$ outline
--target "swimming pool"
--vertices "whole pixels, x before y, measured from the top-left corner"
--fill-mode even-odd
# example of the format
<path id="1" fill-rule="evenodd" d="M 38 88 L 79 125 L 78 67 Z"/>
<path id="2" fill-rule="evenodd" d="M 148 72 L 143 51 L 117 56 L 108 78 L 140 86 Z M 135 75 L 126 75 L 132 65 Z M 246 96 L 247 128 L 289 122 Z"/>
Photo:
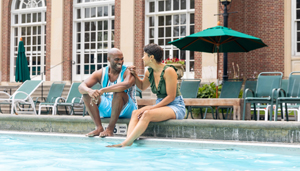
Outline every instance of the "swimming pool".
<path id="1" fill-rule="evenodd" d="M 88 138 L 76 135 L 52 135 L 9 132 L 0 132 L 0 170 L 300 170 L 300 147 L 294 146 L 283 147 L 282 145 L 271 145 L 267 144 L 253 145 L 246 143 L 239 145 L 232 143 L 208 141 L 192 141 L 182 140 L 178 141 L 168 140 L 140 140 L 135 142 L 132 147 L 120 148 L 107 148 L 104 146 L 122 142 L 123 138 Z"/>

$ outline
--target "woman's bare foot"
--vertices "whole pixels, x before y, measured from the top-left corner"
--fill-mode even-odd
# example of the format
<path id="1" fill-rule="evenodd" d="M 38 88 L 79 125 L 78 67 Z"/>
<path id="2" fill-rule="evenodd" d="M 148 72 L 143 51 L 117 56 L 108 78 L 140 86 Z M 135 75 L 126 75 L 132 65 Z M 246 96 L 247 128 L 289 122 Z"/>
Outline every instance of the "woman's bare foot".
<path id="1" fill-rule="evenodd" d="M 107 136 L 113 136 L 113 130 L 107 129 L 106 130 L 100 133 L 99 136 L 99 137 L 103 138 Z"/>
<path id="2" fill-rule="evenodd" d="M 100 129 L 97 129 L 93 131 L 92 131 L 85 135 L 85 136 L 92 137 L 100 135 L 101 132 L 103 132 L 103 128 L 98 128 Z"/>
<path id="3" fill-rule="evenodd" d="M 126 147 L 121 144 L 117 144 L 115 145 L 109 145 L 105 147 L 112 147 L 117 148 Z"/>

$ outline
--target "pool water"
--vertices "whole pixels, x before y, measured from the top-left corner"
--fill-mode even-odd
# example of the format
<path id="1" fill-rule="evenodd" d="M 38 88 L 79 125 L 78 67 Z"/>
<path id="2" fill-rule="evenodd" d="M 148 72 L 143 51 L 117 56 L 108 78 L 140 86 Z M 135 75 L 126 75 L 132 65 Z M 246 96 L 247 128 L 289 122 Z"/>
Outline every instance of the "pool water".
<path id="1" fill-rule="evenodd" d="M 222 148 L 202 149 L 180 146 L 170 146 L 165 143 L 156 143 L 156 145 L 151 145 L 141 141 L 137 141 L 131 147 L 119 148 L 108 148 L 104 146 L 122 142 L 122 139 L 113 139 L 87 138 L 83 137 L 79 138 L 71 138 L 51 136 L 29 136 L 9 134 L 0 134 L 0 170 L 80 170 L 208 170 L 212 171 L 223 170 L 286 170 L 300 170 L 300 155 L 293 156 L 265 153 L 258 153 L 249 151 L 245 151 L 233 148 Z"/>

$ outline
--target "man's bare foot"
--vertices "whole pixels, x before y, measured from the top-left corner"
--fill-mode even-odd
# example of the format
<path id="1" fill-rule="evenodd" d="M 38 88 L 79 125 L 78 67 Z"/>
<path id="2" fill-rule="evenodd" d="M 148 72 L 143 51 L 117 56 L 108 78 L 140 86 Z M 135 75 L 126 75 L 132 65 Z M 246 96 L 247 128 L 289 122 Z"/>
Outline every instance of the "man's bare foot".
<path id="1" fill-rule="evenodd" d="M 113 136 L 113 130 L 107 129 L 106 130 L 100 133 L 99 137 L 103 138 L 107 136 Z"/>
<path id="2" fill-rule="evenodd" d="M 85 135 L 85 136 L 92 137 L 100 135 L 100 132 L 103 132 L 103 128 L 99 128 L 101 129 L 97 129 L 93 131 L 92 131 Z"/>

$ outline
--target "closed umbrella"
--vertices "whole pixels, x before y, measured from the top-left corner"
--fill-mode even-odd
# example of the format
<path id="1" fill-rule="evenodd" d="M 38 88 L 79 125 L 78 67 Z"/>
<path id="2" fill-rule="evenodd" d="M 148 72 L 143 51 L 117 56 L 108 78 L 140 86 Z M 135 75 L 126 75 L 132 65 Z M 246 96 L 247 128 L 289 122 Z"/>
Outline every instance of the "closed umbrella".
<path id="1" fill-rule="evenodd" d="M 239 32 L 226 27 L 221 26 L 212 27 L 207 29 L 173 41 L 168 43 L 174 45 L 180 49 L 183 50 L 197 51 L 201 52 L 214 53 L 216 52 L 219 58 L 219 52 L 248 52 L 255 49 L 261 48 L 267 46 L 261 39 L 256 37 Z"/>
<path id="2" fill-rule="evenodd" d="M 23 42 L 21 37 L 18 48 L 18 53 L 16 61 L 16 65 L 15 80 L 17 82 L 25 82 L 26 80 L 30 80 L 30 76 L 29 72 L 28 63 L 25 53 L 24 43 Z"/>

